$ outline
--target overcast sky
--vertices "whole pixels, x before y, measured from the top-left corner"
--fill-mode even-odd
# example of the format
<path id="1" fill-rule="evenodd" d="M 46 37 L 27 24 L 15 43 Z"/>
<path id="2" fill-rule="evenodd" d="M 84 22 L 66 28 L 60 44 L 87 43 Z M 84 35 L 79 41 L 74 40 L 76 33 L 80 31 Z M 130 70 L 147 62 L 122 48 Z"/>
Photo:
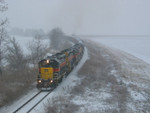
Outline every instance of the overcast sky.
<path id="1" fill-rule="evenodd" d="M 10 27 L 31 28 L 40 28 L 45 30 L 46 31 L 50 30 L 53 28 L 58 27 L 62 28 L 64 32 L 71 34 L 88 34 L 111 35 L 150 35 L 150 0 L 7 0 L 9 10 L 7 11 L 10 24 Z"/>

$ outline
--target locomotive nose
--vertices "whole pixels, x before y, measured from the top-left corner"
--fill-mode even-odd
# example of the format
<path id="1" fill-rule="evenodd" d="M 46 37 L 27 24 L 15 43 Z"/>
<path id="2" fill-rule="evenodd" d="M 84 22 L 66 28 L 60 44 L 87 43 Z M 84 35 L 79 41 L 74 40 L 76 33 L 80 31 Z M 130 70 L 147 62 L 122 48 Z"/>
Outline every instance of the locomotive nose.
<path id="1" fill-rule="evenodd" d="M 48 80 L 49 79 L 53 79 L 53 68 L 41 68 L 41 79 Z"/>

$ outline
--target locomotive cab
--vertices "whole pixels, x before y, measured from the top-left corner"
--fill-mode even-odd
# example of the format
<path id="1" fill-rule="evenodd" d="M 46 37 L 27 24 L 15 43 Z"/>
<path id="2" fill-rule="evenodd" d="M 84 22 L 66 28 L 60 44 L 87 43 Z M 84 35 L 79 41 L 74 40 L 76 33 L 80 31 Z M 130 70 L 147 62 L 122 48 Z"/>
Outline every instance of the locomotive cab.
<path id="1" fill-rule="evenodd" d="M 56 83 L 56 81 L 55 76 L 59 74 L 55 74 L 59 72 L 59 65 L 57 61 L 53 59 L 45 59 L 43 60 L 42 60 L 38 63 L 39 67 L 39 73 L 37 81 L 37 87 L 38 89 L 45 88 L 53 87 Z"/>

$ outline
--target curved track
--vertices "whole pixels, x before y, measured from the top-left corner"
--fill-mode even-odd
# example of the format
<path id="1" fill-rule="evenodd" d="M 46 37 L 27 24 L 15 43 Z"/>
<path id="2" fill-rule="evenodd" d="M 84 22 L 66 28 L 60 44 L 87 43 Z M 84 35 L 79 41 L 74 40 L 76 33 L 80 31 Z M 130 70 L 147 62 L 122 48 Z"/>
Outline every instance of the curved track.
<path id="1" fill-rule="evenodd" d="M 44 92 L 40 91 L 31 98 L 28 100 L 22 105 L 14 111 L 12 112 L 15 113 L 25 113 L 23 112 L 29 113 L 30 112 L 43 100 L 54 90 L 52 89 L 48 92 Z M 31 102 L 31 106 L 30 104 Z"/>

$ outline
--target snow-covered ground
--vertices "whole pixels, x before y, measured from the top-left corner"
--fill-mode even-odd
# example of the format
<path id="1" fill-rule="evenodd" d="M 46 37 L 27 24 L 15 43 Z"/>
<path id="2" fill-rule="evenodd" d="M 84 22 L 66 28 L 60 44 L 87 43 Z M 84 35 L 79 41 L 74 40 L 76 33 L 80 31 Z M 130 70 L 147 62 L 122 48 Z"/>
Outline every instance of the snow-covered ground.
<path id="1" fill-rule="evenodd" d="M 150 64 L 150 37 L 101 37 L 97 38 L 91 37 L 92 38 L 87 38 L 93 41 L 97 42 L 101 44 L 103 44 L 107 46 L 119 49 L 131 54 L 137 57 Z"/>
<path id="2" fill-rule="evenodd" d="M 149 82 L 150 78 L 150 66 L 148 60 L 146 60 L 139 57 L 143 47 L 143 56 L 148 57 L 148 45 L 149 38 L 145 37 L 143 40 L 139 38 L 130 38 L 123 38 L 122 39 L 116 38 L 102 38 L 96 39 L 98 38 L 89 39 L 100 43 L 100 45 L 96 46 L 97 43 L 92 44 L 92 48 L 94 48 L 94 51 L 89 50 L 85 49 L 84 55 L 81 61 L 78 65 L 62 83 L 44 100 L 30 113 L 41 113 L 45 112 L 46 108 L 57 103 L 53 103 L 55 99 L 61 96 L 69 101 L 74 103 L 75 105 L 80 106 L 77 112 L 81 113 L 88 112 L 107 112 L 111 111 L 118 112 L 124 111 L 125 112 L 144 112 L 148 113 L 150 106 L 149 102 L 150 96 L 149 88 L 150 86 Z M 80 78 L 77 76 L 79 69 L 83 68 L 83 64 L 87 61 L 89 65 L 95 60 L 99 60 L 90 66 L 89 70 L 82 70 L 89 73 L 94 77 L 95 76 L 98 81 L 98 85 L 95 84 L 98 89 L 91 89 L 87 86 L 84 86 L 86 91 L 82 94 L 75 94 L 74 97 L 69 100 L 70 96 L 70 92 L 74 87 L 80 85 L 82 81 L 82 77 L 89 77 L 89 75 L 84 75 Z M 10 113 L 25 102 L 27 100 L 33 96 L 37 91 L 37 89 L 34 89 L 25 96 L 11 105 L 1 109 L 0 112 L 5 113 L 5 112 Z M 89 60 L 88 52 L 96 58 L 90 59 Z M 87 44 L 90 48 L 92 42 L 89 40 L 89 45 Z M 93 67 L 96 73 L 93 76 Z M 95 63 L 100 62 L 100 65 Z M 90 84 L 95 82 L 93 80 Z M 144 42 L 146 43 L 141 46 Z M 141 61 L 145 60 L 145 62 Z M 87 65 L 84 67 L 88 67 Z M 146 52 L 145 48 L 147 49 Z M 139 46 L 136 45 L 141 45 Z M 61 100 L 60 103 L 61 105 Z"/>
<path id="3" fill-rule="evenodd" d="M 150 78 L 150 65 L 137 58 L 132 55 L 122 51 L 99 44 L 89 41 L 88 46 L 91 59 L 89 59 L 82 69 L 85 69 L 82 73 L 85 78 L 84 79 L 88 80 L 92 80 L 92 82 L 88 81 L 91 85 L 87 84 L 85 85 L 86 81 L 83 82 L 85 91 L 84 93 L 77 95 L 73 98 L 73 102 L 78 105 L 80 106 L 80 110 L 77 112 L 82 113 L 89 112 L 87 113 L 96 112 L 101 112 L 106 113 L 110 112 L 119 113 L 125 112 L 123 113 L 149 113 L 150 111 L 150 82 L 149 84 Z M 95 48 L 90 50 L 90 46 L 91 47 Z M 84 76 L 84 75 L 86 71 L 86 75 Z M 91 43 L 93 43 L 92 46 L 91 45 Z M 89 78 L 90 76 L 90 79 L 86 79 Z M 89 67 L 87 66 L 90 65 Z"/>

